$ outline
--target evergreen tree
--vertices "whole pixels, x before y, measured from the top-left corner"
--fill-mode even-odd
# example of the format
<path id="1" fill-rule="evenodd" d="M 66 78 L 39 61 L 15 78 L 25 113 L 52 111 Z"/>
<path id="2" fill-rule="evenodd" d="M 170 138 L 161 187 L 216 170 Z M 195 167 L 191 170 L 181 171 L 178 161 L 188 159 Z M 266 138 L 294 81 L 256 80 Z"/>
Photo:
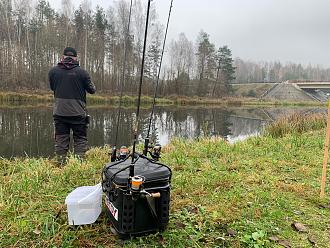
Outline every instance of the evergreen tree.
<path id="1" fill-rule="evenodd" d="M 104 66 L 105 58 L 105 33 L 107 28 L 108 22 L 107 24 L 106 16 L 104 11 L 102 7 L 97 6 L 96 8 L 96 12 L 94 15 L 93 20 L 94 18 L 93 26 L 94 36 L 93 47 L 92 51 L 94 56 L 93 65 L 95 74 L 94 78 L 97 86 L 101 88 L 103 88 L 105 80 L 104 75 L 105 70 Z"/>
<path id="2" fill-rule="evenodd" d="M 158 39 L 154 39 L 156 40 L 153 40 L 148 49 L 147 55 L 145 63 L 145 76 L 148 77 L 153 80 L 156 79 L 157 75 L 159 62 L 161 53 L 160 46 L 160 40 Z"/>
<path id="3" fill-rule="evenodd" d="M 232 58 L 231 50 L 226 46 L 224 46 L 219 48 L 216 55 L 217 65 L 217 74 L 213 89 L 212 95 L 214 96 L 216 92 L 216 88 L 219 83 L 222 86 L 219 92 L 221 96 L 228 95 L 232 90 L 230 83 L 235 79 L 235 68 L 233 65 L 234 60 Z"/>
<path id="4" fill-rule="evenodd" d="M 213 73 L 215 66 L 215 48 L 214 44 L 211 43 L 209 39 L 209 35 L 205 32 L 201 31 L 198 38 L 197 45 L 197 61 L 198 65 L 199 81 L 196 94 L 200 96 L 205 96 L 208 92 L 208 80 L 204 80 L 206 77 L 206 79 L 210 79 L 214 78 L 214 73 Z"/>
<path id="5" fill-rule="evenodd" d="M 214 44 L 211 43 L 209 39 L 209 34 L 208 34 L 202 30 L 199 34 L 199 36 L 197 42 L 197 54 L 198 71 L 200 80 L 204 79 L 205 78 L 212 78 L 213 74 L 212 69 L 214 69 L 215 65 L 214 57 L 215 53 L 215 48 Z"/>
<path id="6" fill-rule="evenodd" d="M 74 18 L 75 34 L 75 48 L 79 50 L 80 51 L 84 50 L 83 49 L 84 36 L 85 28 L 84 16 L 85 14 L 83 10 L 81 4 L 78 9 L 79 10 L 76 10 L 74 14 Z"/>
<path id="7" fill-rule="evenodd" d="M 161 49 L 163 33 L 163 27 L 159 25 L 155 24 L 154 24 L 150 38 L 151 38 L 150 44 L 148 48 L 146 60 L 146 76 L 154 80 L 157 78 L 158 68 L 160 60 L 161 54 Z"/>

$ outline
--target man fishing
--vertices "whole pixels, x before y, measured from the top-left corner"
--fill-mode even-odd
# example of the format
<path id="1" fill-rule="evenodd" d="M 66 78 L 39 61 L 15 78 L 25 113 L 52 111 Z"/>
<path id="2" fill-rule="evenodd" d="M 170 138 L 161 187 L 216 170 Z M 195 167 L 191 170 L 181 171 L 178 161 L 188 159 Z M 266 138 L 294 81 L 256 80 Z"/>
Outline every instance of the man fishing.
<path id="1" fill-rule="evenodd" d="M 61 165 L 65 163 L 67 154 L 69 149 L 70 139 L 70 129 L 73 133 L 74 149 L 74 153 L 81 158 L 83 158 L 88 148 L 87 139 L 87 129 L 89 122 L 89 117 L 86 111 L 86 92 L 94 94 L 96 90 L 95 86 L 91 81 L 89 74 L 83 69 L 79 65 L 77 58 L 77 51 L 71 47 L 66 47 L 63 52 L 62 60 L 54 67 L 50 70 L 48 75 L 51 90 L 54 92 L 54 98 L 53 115 L 55 127 L 55 152 Z"/>

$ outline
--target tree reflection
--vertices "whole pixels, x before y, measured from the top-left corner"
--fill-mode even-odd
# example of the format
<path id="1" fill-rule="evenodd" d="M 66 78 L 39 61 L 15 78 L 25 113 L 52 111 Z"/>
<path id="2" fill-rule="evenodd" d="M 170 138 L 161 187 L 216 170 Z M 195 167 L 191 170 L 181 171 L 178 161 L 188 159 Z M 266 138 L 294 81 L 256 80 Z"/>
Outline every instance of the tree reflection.
<path id="1" fill-rule="evenodd" d="M 240 109 L 238 110 L 230 110 L 223 108 L 171 107 L 156 107 L 150 135 L 151 142 L 165 144 L 173 137 L 195 138 L 202 136 L 220 136 L 224 138 L 248 134 L 260 130 L 265 122 L 259 119 L 259 112 L 251 112 Z M 4 157 L 25 156 L 52 156 L 54 152 L 54 133 L 52 113 L 52 108 L 4 108 L 0 109 L 0 156 Z M 89 114 L 92 116 L 88 133 L 89 146 L 96 146 L 113 145 L 115 141 L 118 110 L 113 108 L 97 107 L 89 108 Z M 120 125 L 118 131 L 118 138 L 117 147 L 122 145 L 131 146 L 133 137 L 132 133 L 135 116 L 135 109 L 129 109 L 123 108 L 121 112 Z M 150 114 L 150 109 L 141 109 L 140 115 L 139 136 L 140 143 L 146 137 Z"/>
<path id="2" fill-rule="evenodd" d="M 52 120 L 51 109 L 45 108 L 34 109 L 30 108 L 14 109 L 0 109 L 0 155 L 4 157 L 23 156 L 27 155 L 30 156 L 42 156 L 51 154 L 53 151 L 53 145 L 52 147 L 54 133 Z"/>

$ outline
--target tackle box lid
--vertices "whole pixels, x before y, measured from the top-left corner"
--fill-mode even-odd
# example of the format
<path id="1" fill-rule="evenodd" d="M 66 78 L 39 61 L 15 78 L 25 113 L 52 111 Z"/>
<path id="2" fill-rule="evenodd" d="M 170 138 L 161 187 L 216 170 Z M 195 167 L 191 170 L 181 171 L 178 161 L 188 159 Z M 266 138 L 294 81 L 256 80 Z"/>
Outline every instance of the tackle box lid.
<path id="1" fill-rule="evenodd" d="M 134 175 L 144 176 L 146 182 L 156 180 L 160 180 L 169 179 L 172 175 L 170 168 L 165 165 L 158 162 L 153 162 L 153 161 L 143 157 L 139 157 L 139 159 L 135 162 L 134 171 Z M 128 160 L 112 162 L 104 166 L 104 171 L 108 180 L 116 173 L 120 170 L 128 166 L 128 168 L 122 171 L 115 175 L 113 182 L 119 185 L 127 185 L 127 180 L 129 176 L 129 166 L 131 163 L 131 159 L 126 159 Z"/>

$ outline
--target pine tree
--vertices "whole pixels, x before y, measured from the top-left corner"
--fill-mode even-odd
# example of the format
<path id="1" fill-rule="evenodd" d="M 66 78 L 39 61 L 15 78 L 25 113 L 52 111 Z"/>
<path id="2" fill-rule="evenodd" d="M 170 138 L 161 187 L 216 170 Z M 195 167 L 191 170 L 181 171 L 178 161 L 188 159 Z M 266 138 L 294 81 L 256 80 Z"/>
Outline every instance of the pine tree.
<path id="1" fill-rule="evenodd" d="M 214 78 L 214 73 L 213 73 L 215 66 L 215 48 L 214 44 L 211 43 L 209 39 L 209 34 L 203 31 L 201 31 L 198 38 L 197 45 L 197 61 L 198 65 L 199 81 L 196 94 L 200 96 L 205 96 L 208 92 L 208 85 L 207 81 L 203 80 L 205 79 L 203 78 L 210 79 Z"/>
<path id="2" fill-rule="evenodd" d="M 102 7 L 97 6 L 96 8 L 96 12 L 93 17 L 93 24 L 94 40 L 93 49 L 92 49 L 94 54 L 93 55 L 94 60 L 93 61 L 96 75 L 94 76 L 95 80 L 95 81 L 99 83 L 100 88 L 103 88 L 105 80 L 104 73 L 105 75 L 105 67 L 104 69 L 105 61 L 105 32 L 107 28 L 108 22 L 107 24 L 106 16 L 104 11 Z"/>
<path id="3" fill-rule="evenodd" d="M 221 96 L 227 95 L 231 93 L 232 89 L 230 84 L 235 78 L 234 73 L 235 75 L 235 68 L 233 65 L 234 60 L 232 58 L 231 50 L 226 46 L 224 46 L 219 48 L 216 55 L 217 65 L 217 73 L 216 78 L 213 89 L 212 96 L 214 96 L 216 91 L 216 88 L 218 84 L 222 86 L 219 92 Z"/>
<path id="4" fill-rule="evenodd" d="M 151 43 L 148 49 L 145 66 L 145 75 L 153 80 L 156 79 L 157 75 L 159 62 L 161 53 L 160 46 L 160 40 L 158 39 L 154 39 Z"/>
<path id="5" fill-rule="evenodd" d="M 74 16 L 74 20 L 73 20 L 75 28 L 75 48 L 79 50 L 77 51 L 81 51 L 83 50 L 84 34 L 85 29 L 84 20 L 84 16 L 85 14 L 83 10 L 81 4 L 78 9 L 78 10 L 75 11 Z"/>
<path id="6" fill-rule="evenodd" d="M 209 39 L 209 34 L 203 31 L 201 31 L 198 38 L 197 43 L 197 57 L 198 69 L 200 80 L 204 79 L 205 78 L 212 78 L 212 73 L 213 75 L 212 69 L 214 69 L 214 58 L 215 48 L 214 44 L 211 43 Z"/>

